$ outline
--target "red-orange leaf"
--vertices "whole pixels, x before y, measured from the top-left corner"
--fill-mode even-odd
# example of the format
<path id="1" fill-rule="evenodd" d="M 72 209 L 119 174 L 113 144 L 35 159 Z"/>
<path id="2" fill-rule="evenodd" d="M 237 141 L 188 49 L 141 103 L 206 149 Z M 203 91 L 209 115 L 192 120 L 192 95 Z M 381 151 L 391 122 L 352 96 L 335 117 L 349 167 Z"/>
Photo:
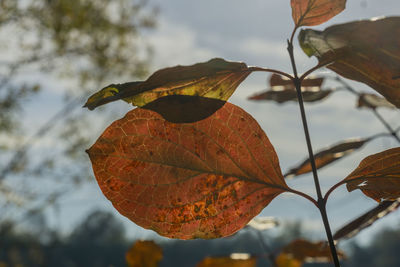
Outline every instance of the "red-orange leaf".
<path id="1" fill-rule="evenodd" d="M 360 165 L 347 177 L 343 180 L 347 185 L 348 192 L 359 189 L 366 195 L 379 202 L 385 200 L 395 200 L 400 198 L 400 147 L 391 149 L 369 156 L 361 161 Z"/>
<path id="2" fill-rule="evenodd" d="M 321 62 L 332 62 L 327 67 L 344 77 L 364 83 L 370 86 L 381 94 L 390 102 L 400 108 L 400 17 L 389 17 L 387 18 L 366 20 L 331 26 L 323 31 L 305 30 L 301 31 L 299 38 L 300 43 L 305 53 L 309 56 L 315 55 Z"/>
<path id="3" fill-rule="evenodd" d="M 255 267 L 256 265 L 256 257 L 252 257 L 248 256 L 250 257 L 244 259 L 240 259 L 229 257 L 208 257 L 203 260 L 198 264 L 197 263 L 196 267 Z"/>
<path id="4" fill-rule="evenodd" d="M 361 148 L 366 143 L 372 139 L 370 138 L 362 139 L 356 138 L 358 139 L 351 139 L 343 141 L 337 144 L 322 150 L 314 155 L 315 162 L 317 169 L 321 168 L 331 163 L 348 155 L 354 151 Z M 300 164 L 296 167 L 293 168 L 287 173 L 284 176 L 288 178 L 299 175 L 307 173 L 312 171 L 310 160 L 306 159 Z"/>
<path id="5" fill-rule="evenodd" d="M 327 21 L 344 10 L 346 4 L 346 0 L 291 0 L 292 14 L 293 19 L 297 27 L 304 26 L 311 26 L 318 25 Z"/>
<path id="6" fill-rule="evenodd" d="M 157 113 L 139 108 L 129 112 L 125 117 L 113 123 L 88 151 L 97 181 L 104 194 L 119 212 L 144 228 L 152 229 L 164 236 L 183 239 L 200 238 L 214 238 L 230 235 L 242 228 L 279 194 L 285 191 L 287 187 L 281 173 L 277 156 L 265 133 L 250 115 L 235 105 L 227 103 L 209 118 L 194 123 L 178 124 L 167 122 Z"/>
<path id="7" fill-rule="evenodd" d="M 400 205 L 400 199 L 395 201 L 385 201 L 381 202 L 378 206 L 372 209 L 355 219 L 348 223 L 342 227 L 334 234 L 333 238 L 338 241 L 343 239 L 347 239 L 352 237 L 357 234 L 364 229 L 372 225 L 376 221 L 385 216 L 398 209 Z"/>
<path id="8" fill-rule="evenodd" d="M 127 265 L 130 267 L 157 267 L 163 256 L 162 253 L 162 249 L 157 244 L 152 241 L 137 241 L 127 252 L 125 256 Z"/>

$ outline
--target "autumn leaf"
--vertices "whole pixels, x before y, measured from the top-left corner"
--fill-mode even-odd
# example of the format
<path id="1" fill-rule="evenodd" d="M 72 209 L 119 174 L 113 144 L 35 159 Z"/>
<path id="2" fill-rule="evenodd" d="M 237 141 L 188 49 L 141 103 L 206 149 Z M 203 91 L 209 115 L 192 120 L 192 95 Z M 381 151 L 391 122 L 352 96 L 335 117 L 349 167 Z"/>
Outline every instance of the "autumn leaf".
<path id="1" fill-rule="evenodd" d="M 332 261 L 330 249 L 327 243 L 322 241 L 318 242 L 312 242 L 302 239 L 298 239 L 293 241 L 282 249 L 281 253 L 278 256 L 276 261 L 279 267 L 285 267 L 283 266 L 293 267 L 302 266 L 303 263 L 320 262 L 318 263 L 328 262 Z M 342 251 L 338 250 L 337 253 L 340 258 L 346 257 Z"/>
<path id="2" fill-rule="evenodd" d="M 154 101 L 167 96 L 197 96 L 225 101 L 230 97 L 239 85 L 253 70 L 241 62 L 230 62 L 220 58 L 214 58 L 207 62 L 199 63 L 189 66 L 177 66 L 158 70 L 145 81 L 132 82 L 120 84 L 112 84 L 105 87 L 90 97 L 84 106 L 92 110 L 101 105 L 121 99 L 135 106 L 143 107 Z"/>
<path id="3" fill-rule="evenodd" d="M 183 239 L 202 238 L 213 238 L 231 235 L 242 228 L 279 194 L 288 189 L 281 173 L 277 156 L 265 133 L 250 115 L 235 105 L 226 103 L 222 108 L 206 119 L 193 123 L 174 124 L 163 119 L 158 113 L 138 108 L 127 113 L 125 117 L 111 124 L 88 151 L 96 178 L 102 191 L 120 213 L 142 227 L 153 230 L 164 236 Z"/>
<path id="4" fill-rule="evenodd" d="M 354 236 L 364 229 L 372 225 L 373 223 L 394 211 L 398 209 L 400 205 L 400 200 L 394 201 L 384 201 L 378 204 L 378 206 L 368 211 L 362 215 L 348 223 L 342 227 L 334 234 L 333 238 L 338 241 L 344 239 L 350 238 Z"/>
<path id="5" fill-rule="evenodd" d="M 269 81 L 271 89 L 264 92 L 258 93 L 248 98 L 250 100 L 272 100 L 278 103 L 284 103 L 290 101 L 298 101 L 297 94 L 293 81 L 286 77 L 276 74 L 271 74 Z M 320 77 L 310 77 L 312 78 L 307 78 L 302 81 L 302 86 L 303 102 L 314 102 L 319 101 L 324 99 L 334 91 L 330 89 L 324 90 L 320 90 L 325 78 Z"/>
<path id="6" fill-rule="evenodd" d="M 293 19 L 295 23 L 296 27 L 305 26 L 313 26 L 318 25 L 327 21 L 341 12 L 345 9 L 346 0 L 291 0 L 292 14 Z"/>
<path id="7" fill-rule="evenodd" d="M 132 247 L 128 250 L 125 256 L 128 267 L 157 267 L 163 256 L 162 254 L 162 250 L 155 242 L 151 241 L 136 241 Z"/>
<path id="8" fill-rule="evenodd" d="M 317 169 L 321 168 L 331 163 L 348 155 L 354 151 L 360 148 L 369 141 L 372 139 L 368 138 L 362 139 L 358 138 L 356 139 L 351 139 L 344 141 L 332 146 L 322 150 L 314 155 L 315 162 Z M 310 160 L 306 159 L 300 164 L 298 166 L 293 168 L 288 172 L 283 177 L 289 178 L 310 172 L 312 171 Z"/>
<path id="9" fill-rule="evenodd" d="M 242 259 L 233 257 L 208 257 L 204 259 L 198 264 L 197 263 L 196 267 L 256 267 L 256 258 L 254 257 L 250 257 L 250 255 L 246 254 L 245 253 L 245 258 Z"/>
<path id="10" fill-rule="evenodd" d="M 291 257 L 291 255 L 284 253 L 280 253 L 277 257 L 275 261 L 275 266 L 278 267 L 300 267 L 304 264 L 302 262 L 296 259 Z"/>
<path id="11" fill-rule="evenodd" d="M 361 93 L 363 94 L 360 94 L 358 99 L 357 108 L 366 108 L 375 109 L 379 107 L 383 107 L 393 109 L 397 108 L 396 107 L 384 98 L 375 94 L 365 93 Z"/>
<path id="12" fill-rule="evenodd" d="M 357 21 L 344 24 L 336 25 L 329 27 L 323 31 L 306 30 L 302 30 L 299 36 L 300 45 L 308 56 L 316 56 L 320 62 L 332 62 L 327 67 L 344 77 L 364 83 L 368 85 L 380 93 L 391 103 L 400 108 L 400 81 L 399 77 L 400 69 L 400 17 L 389 17 L 385 18 Z"/>
<path id="13" fill-rule="evenodd" d="M 295 89 L 295 87 L 292 80 L 286 77 L 273 73 L 270 77 L 269 82 L 270 86 L 273 87 L 278 86 L 282 86 L 286 88 L 291 88 Z M 308 77 L 302 81 L 302 87 L 315 87 L 320 88 L 324 82 L 324 78 L 322 77 Z"/>
<path id="14" fill-rule="evenodd" d="M 268 90 L 264 92 L 256 94 L 247 98 L 250 100 L 260 101 L 265 100 L 271 100 L 281 104 L 281 103 L 285 103 L 291 101 L 298 101 L 297 94 L 296 90 L 292 89 L 285 89 L 281 90 Z M 328 97 L 333 91 L 328 89 L 326 90 L 315 90 L 311 87 L 312 88 L 306 88 L 302 87 L 303 102 L 315 102 L 320 101 Z"/>
<path id="15" fill-rule="evenodd" d="M 379 202 L 387 200 L 397 200 L 400 196 L 400 147 L 394 148 L 369 156 L 361 161 L 360 165 L 348 176 L 342 181 L 346 183 L 348 191 L 350 192 L 354 190 L 359 189 L 367 196 Z"/>

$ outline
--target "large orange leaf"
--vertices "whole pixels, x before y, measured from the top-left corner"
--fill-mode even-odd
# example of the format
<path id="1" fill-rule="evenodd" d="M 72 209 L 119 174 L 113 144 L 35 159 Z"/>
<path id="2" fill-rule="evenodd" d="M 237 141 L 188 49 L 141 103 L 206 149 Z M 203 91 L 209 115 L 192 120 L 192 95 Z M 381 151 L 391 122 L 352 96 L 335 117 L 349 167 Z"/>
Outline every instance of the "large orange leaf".
<path id="1" fill-rule="evenodd" d="M 398 209 L 400 205 L 400 199 L 395 201 L 384 201 L 378 204 L 378 206 L 368 211 L 345 225 L 335 232 L 333 238 L 337 241 L 350 238 L 354 236 L 364 229 L 372 225 L 373 223 L 394 211 Z"/>
<path id="2" fill-rule="evenodd" d="M 277 156 L 265 133 L 250 115 L 235 105 L 227 103 L 209 118 L 194 123 L 176 124 L 164 120 L 158 113 L 139 108 L 129 112 L 125 117 L 111 124 L 88 151 L 99 186 L 105 195 L 119 212 L 144 228 L 152 229 L 162 235 L 175 238 L 187 239 L 196 238 L 214 238 L 230 235 L 242 228 L 278 195 L 287 189 L 279 165 Z"/>
<path id="3" fill-rule="evenodd" d="M 327 21 L 344 10 L 346 4 L 346 0 L 291 0 L 292 14 L 293 19 L 297 27 L 304 26 L 311 26 L 318 25 Z"/>
<path id="4" fill-rule="evenodd" d="M 386 18 L 358 21 L 333 26 L 326 29 L 324 31 L 304 30 L 300 33 L 299 38 L 300 43 L 305 53 L 309 56 L 315 55 L 321 62 L 332 62 L 328 68 L 345 77 L 354 80 L 367 84 L 384 96 L 390 102 L 400 108 L 400 21 L 400 17 L 390 17 Z"/>
<path id="5" fill-rule="evenodd" d="M 127 265 L 130 267 L 157 267 L 163 256 L 161 247 L 158 246 L 155 242 L 151 241 L 136 241 L 132 247 L 127 251 L 125 256 Z"/>
<path id="6" fill-rule="evenodd" d="M 174 96 L 178 95 L 189 96 L 198 96 L 225 101 L 230 97 L 239 85 L 253 70 L 244 63 L 240 62 L 230 62 L 220 58 L 214 58 L 207 62 L 199 63 L 189 66 L 177 66 L 158 70 L 145 81 L 133 82 L 118 84 L 112 84 L 105 87 L 90 97 L 85 106 L 92 110 L 101 105 L 121 99 L 135 106 L 142 107 L 156 100 L 166 96 Z"/>
<path id="7" fill-rule="evenodd" d="M 350 192 L 359 188 L 366 195 L 379 202 L 385 200 L 397 200 L 400 196 L 400 147 L 391 149 L 369 156 L 361 161 L 360 165 L 348 176 L 344 180 L 347 186 L 348 191 Z"/>

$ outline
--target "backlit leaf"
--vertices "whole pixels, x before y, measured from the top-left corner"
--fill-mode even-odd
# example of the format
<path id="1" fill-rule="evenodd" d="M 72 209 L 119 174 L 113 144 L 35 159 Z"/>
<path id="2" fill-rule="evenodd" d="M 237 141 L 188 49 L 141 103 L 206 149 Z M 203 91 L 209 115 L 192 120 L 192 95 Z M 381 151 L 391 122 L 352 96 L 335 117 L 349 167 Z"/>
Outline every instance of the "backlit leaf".
<path id="1" fill-rule="evenodd" d="M 245 63 L 237 62 L 229 62 L 219 58 L 215 58 L 210 61 L 189 66 L 177 66 L 159 70 L 149 77 L 146 81 L 132 82 L 120 84 L 112 84 L 105 87 L 90 97 L 85 105 L 91 110 L 101 105 L 121 99 L 135 106 L 143 107 L 154 101 L 163 97 L 175 95 L 192 96 L 198 96 L 225 101 L 230 97 L 239 85 L 252 71 Z"/>
<path id="2" fill-rule="evenodd" d="M 96 178 L 104 194 L 119 212 L 144 228 L 151 229 L 164 236 L 183 239 L 200 238 L 213 238 L 231 235 L 242 228 L 279 194 L 288 189 L 281 173 L 277 156 L 265 133 L 250 115 L 235 105 L 226 103 L 222 108 L 206 119 L 193 123 L 174 124 L 163 119 L 158 113 L 138 108 L 127 113 L 125 117 L 111 124 L 88 151 Z"/>
<path id="3" fill-rule="evenodd" d="M 306 240 L 300 239 L 296 239 L 298 240 L 293 241 L 288 245 L 283 248 L 280 254 L 277 258 L 279 261 L 279 257 L 282 257 L 282 262 L 284 258 L 287 260 L 292 259 L 296 260 L 301 263 L 309 262 L 307 263 L 316 262 L 330 262 L 332 261 L 330 249 L 327 243 L 322 241 L 318 242 L 311 242 Z M 344 257 L 344 253 L 339 250 L 337 252 L 339 257 L 342 258 Z M 300 265 L 286 265 L 289 266 L 302 266 Z"/>
<path id="4" fill-rule="evenodd" d="M 314 157 L 317 169 L 321 168 L 333 162 L 346 156 L 356 150 L 360 148 L 369 141 L 372 140 L 367 138 L 365 139 L 352 139 L 344 141 L 332 146 L 322 150 L 314 155 Z M 289 172 L 284 175 L 284 177 L 291 178 L 291 177 L 311 172 L 312 170 L 311 164 L 309 159 L 304 160 L 298 167 L 292 168 Z"/>
<path id="5" fill-rule="evenodd" d="M 274 101 L 278 103 L 283 103 L 291 101 L 298 101 L 297 96 L 297 92 L 293 89 L 284 89 L 282 90 L 269 90 L 265 92 L 259 93 L 249 97 L 248 100 L 270 100 Z M 312 88 L 306 88 L 302 87 L 303 102 L 315 102 L 320 101 L 328 97 L 334 90 L 319 90 L 315 90 L 311 87 Z"/>
<path id="6" fill-rule="evenodd" d="M 350 238 L 354 236 L 364 229 L 372 225 L 376 221 L 385 216 L 396 210 L 400 205 L 400 200 L 394 201 L 384 201 L 378 204 L 378 206 L 372 209 L 355 219 L 348 223 L 337 231 L 334 235 L 333 238 L 338 241 L 344 239 Z"/>
<path id="7" fill-rule="evenodd" d="M 127 251 L 125 256 L 128 267 L 157 267 L 163 256 L 162 253 L 162 249 L 157 244 L 152 241 L 138 241 Z"/>
<path id="8" fill-rule="evenodd" d="M 388 108 L 395 109 L 396 107 L 384 98 L 380 96 L 373 94 L 365 93 L 361 93 L 358 99 L 357 108 L 368 108 L 375 109 L 379 107 L 383 107 Z"/>
<path id="9" fill-rule="evenodd" d="M 346 4 L 346 0 L 291 0 L 292 16 L 296 26 L 311 26 L 318 25 L 327 21 L 344 10 Z"/>
<path id="10" fill-rule="evenodd" d="M 292 80 L 286 77 L 273 73 L 270 77 L 270 78 L 269 82 L 271 87 L 280 86 L 287 87 L 295 89 L 294 85 Z M 316 87 L 320 88 L 324 82 L 324 78 L 322 77 L 308 77 L 302 81 L 302 87 Z"/>
<path id="11" fill-rule="evenodd" d="M 390 17 L 386 18 L 358 21 L 333 26 L 328 28 L 323 31 L 316 31 L 308 29 L 300 32 L 299 39 L 300 43 L 305 53 L 309 56 L 315 55 L 322 62 L 334 62 L 327 66 L 327 67 L 344 77 L 364 83 L 368 85 L 380 93 L 390 102 L 400 108 L 400 17 Z"/>
<path id="12" fill-rule="evenodd" d="M 237 259 L 230 257 L 207 257 L 198 264 L 197 263 L 196 267 L 256 267 L 256 258 L 252 257 L 249 257 L 245 259 Z"/>
<path id="13" fill-rule="evenodd" d="M 344 180 L 347 186 L 349 192 L 358 189 L 362 190 L 363 193 L 378 202 L 386 200 L 397 200 L 400 196 L 400 147 L 391 149 L 369 156 L 361 161 L 360 165 L 347 177 Z"/>

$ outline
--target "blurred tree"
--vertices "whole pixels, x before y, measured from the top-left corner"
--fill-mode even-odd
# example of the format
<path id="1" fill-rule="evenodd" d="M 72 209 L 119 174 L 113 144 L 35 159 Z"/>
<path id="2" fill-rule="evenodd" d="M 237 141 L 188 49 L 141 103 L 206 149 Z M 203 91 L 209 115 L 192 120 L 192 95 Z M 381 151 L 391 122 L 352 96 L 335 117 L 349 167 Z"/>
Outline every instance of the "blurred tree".
<path id="1" fill-rule="evenodd" d="M 94 119 L 83 112 L 77 116 L 76 114 L 83 102 L 82 96 L 105 83 L 123 79 L 132 80 L 140 78 L 146 74 L 147 64 L 151 55 L 151 49 L 142 37 L 143 31 L 154 27 L 156 11 L 144 0 L 108 0 L 104 1 L 86 0 L 0 0 L 0 206 L 3 214 L 15 214 L 15 207 L 21 207 L 25 210 L 40 212 L 44 206 L 55 204 L 61 195 L 75 188 L 76 184 L 82 182 L 88 175 L 85 152 L 90 134 L 84 131 L 94 125 Z M 33 125 L 25 108 L 29 104 L 36 104 L 40 101 L 42 105 L 57 106 L 52 112 L 50 107 L 42 114 L 48 121 L 41 126 Z M 33 144 L 47 135 L 53 137 L 46 150 L 37 149 L 30 153 Z M 107 115 L 96 116 L 96 125 L 100 124 Z M 18 216 L 31 216 L 19 214 Z"/>

